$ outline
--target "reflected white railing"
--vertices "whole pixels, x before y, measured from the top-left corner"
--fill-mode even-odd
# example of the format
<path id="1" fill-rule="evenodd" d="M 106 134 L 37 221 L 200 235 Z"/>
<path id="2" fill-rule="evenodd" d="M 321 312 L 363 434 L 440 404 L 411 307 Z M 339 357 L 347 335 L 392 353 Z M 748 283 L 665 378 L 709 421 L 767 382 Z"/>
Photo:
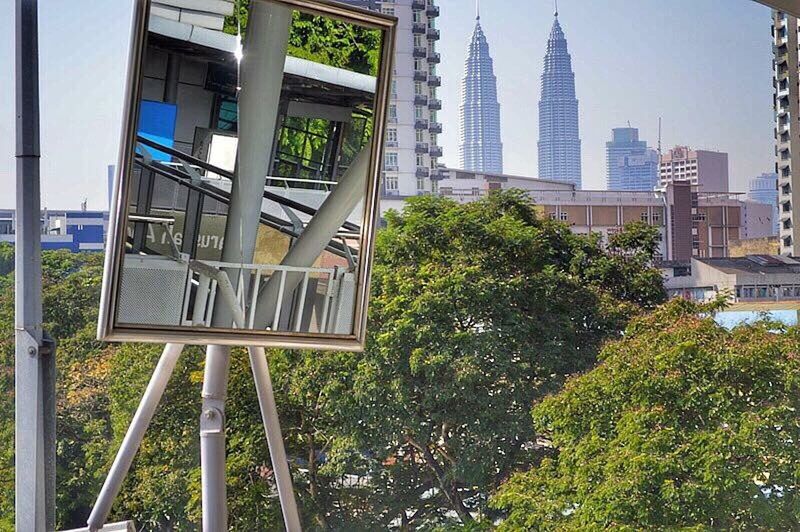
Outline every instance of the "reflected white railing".
<path id="1" fill-rule="evenodd" d="M 339 332 L 339 305 L 349 297 L 341 297 L 342 281 L 347 271 L 341 267 L 325 268 L 302 267 L 268 264 L 243 264 L 214 261 L 190 261 L 181 322 L 186 326 L 211 326 L 216 302 L 220 299 L 233 310 L 235 328 L 255 329 L 255 319 L 259 293 L 264 284 L 274 275 L 280 275 L 278 295 L 274 302 L 275 308 L 273 322 L 266 330 L 278 330 L 287 297 L 294 297 L 294 303 L 290 308 L 291 315 L 289 323 L 290 330 L 300 333 L 307 304 L 317 305 L 320 301 L 309 301 L 309 281 L 314 278 L 323 288 L 323 292 L 319 294 L 319 287 L 314 288 L 315 294 L 322 297 L 322 310 L 318 318 L 319 332 Z M 286 289 L 289 274 L 303 275 L 296 288 Z M 228 275 L 227 271 L 238 271 L 238 282 L 235 290 Z M 192 284 L 196 287 L 192 301 Z"/>

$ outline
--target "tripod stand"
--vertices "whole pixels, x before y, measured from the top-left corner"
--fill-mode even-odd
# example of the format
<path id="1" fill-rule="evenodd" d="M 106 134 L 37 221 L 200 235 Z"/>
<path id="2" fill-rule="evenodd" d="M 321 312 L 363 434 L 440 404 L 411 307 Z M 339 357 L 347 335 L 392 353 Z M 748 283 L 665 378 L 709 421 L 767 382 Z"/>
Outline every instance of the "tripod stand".
<path id="1" fill-rule="evenodd" d="M 208 345 L 206 353 L 200 424 L 201 454 L 202 520 L 204 532 L 219 532 L 227 529 L 226 479 L 225 470 L 225 403 L 230 362 L 231 348 L 226 346 Z M 167 344 L 164 349 L 104 483 L 88 521 L 89 531 L 99 531 L 106 522 L 114 500 L 117 495 L 161 399 L 183 349 L 183 344 Z M 264 348 L 248 346 L 249 358 L 285 523 L 287 532 L 300 532 L 301 527 L 280 427 L 270 374 Z"/>

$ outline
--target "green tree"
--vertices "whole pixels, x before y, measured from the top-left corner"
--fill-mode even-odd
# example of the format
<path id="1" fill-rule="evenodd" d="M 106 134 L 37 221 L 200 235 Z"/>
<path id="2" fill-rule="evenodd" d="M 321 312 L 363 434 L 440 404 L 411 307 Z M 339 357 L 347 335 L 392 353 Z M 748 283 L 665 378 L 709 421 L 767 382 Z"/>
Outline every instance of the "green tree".
<path id="1" fill-rule="evenodd" d="M 360 449 L 372 491 L 369 501 L 357 500 L 371 508 L 368 514 L 379 521 L 364 526 L 385 527 L 391 523 L 410 528 L 449 522 L 447 516 L 454 511 L 462 523 L 471 523 L 473 513 L 485 510 L 485 499 L 514 469 L 536 458 L 536 432 L 526 412 L 537 399 L 558 387 L 567 375 L 590 368 L 604 339 L 616 335 L 632 313 L 653 301 L 621 301 L 604 288 L 605 279 L 594 272 L 599 262 L 610 258 L 597 239 L 575 235 L 562 223 L 537 218 L 532 203 L 520 192 L 497 193 L 465 206 L 443 198 L 425 197 L 409 202 L 403 212 L 387 214 L 387 226 L 377 238 L 370 316 L 371 338 L 351 377 L 352 391 L 339 399 L 340 438 L 348 438 L 348 449 Z M 661 277 L 647 277 L 658 286 Z M 352 461 L 353 452 L 342 454 Z"/>
<path id="2" fill-rule="evenodd" d="M 796 421 L 800 400 L 800 329 L 783 330 L 779 324 L 764 322 L 727 331 L 707 315 L 715 309 L 675 299 L 650 315 L 633 320 L 622 339 L 607 345 L 601 353 L 602 363 L 592 371 L 569 381 L 563 390 L 533 408 L 534 427 L 548 443 L 549 455 L 506 483 L 491 503 L 508 514 L 500 530 L 651 529 L 754 529 L 787 530 L 800 527 L 798 497 L 800 424 Z"/>

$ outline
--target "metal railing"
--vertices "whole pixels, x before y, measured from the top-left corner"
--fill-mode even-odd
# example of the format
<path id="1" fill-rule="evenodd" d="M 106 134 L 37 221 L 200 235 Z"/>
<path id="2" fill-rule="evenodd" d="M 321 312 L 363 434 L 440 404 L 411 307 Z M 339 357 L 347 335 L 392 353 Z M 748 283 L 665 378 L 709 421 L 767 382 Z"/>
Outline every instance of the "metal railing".
<path id="1" fill-rule="evenodd" d="M 291 297 L 295 298 L 289 323 L 291 331 L 300 332 L 306 307 L 309 300 L 309 281 L 313 278 L 324 283 L 322 310 L 319 320 L 320 332 L 324 333 L 336 330 L 336 319 L 339 301 L 338 283 L 345 270 L 339 267 L 327 268 L 299 267 L 269 264 L 243 264 L 214 261 L 190 261 L 181 322 L 186 326 L 211 326 L 217 299 L 221 299 L 232 310 L 235 328 L 252 329 L 256 328 L 255 319 L 261 288 L 275 275 L 279 275 L 279 287 L 274 305 L 273 321 L 266 330 L 278 330 L 284 308 L 284 303 Z M 297 288 L 287 289 L 287 277 L 293 273 L 303 276 Z M 226 270 L 238 270 L 238 287 L 234 289 Z M 193 284 L 195 288 L 193 302 L 191 298 Z"/>

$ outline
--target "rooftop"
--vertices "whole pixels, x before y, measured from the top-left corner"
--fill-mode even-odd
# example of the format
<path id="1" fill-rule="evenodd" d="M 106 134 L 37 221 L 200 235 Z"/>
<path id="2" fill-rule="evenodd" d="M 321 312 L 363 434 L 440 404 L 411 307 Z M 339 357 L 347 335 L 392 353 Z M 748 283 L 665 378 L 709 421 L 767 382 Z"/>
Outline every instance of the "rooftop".
<path id="1" fill-rule="evenodd" d="M 754 273 L 765 274 L 800 274 L 800 262 L 794 258 L 787 257 L 779 255 L 749 255 L 745 257 L 715 258 L 694 258 L 699 262 L 729 274 L 746 273 L 750 274 Z"/>

